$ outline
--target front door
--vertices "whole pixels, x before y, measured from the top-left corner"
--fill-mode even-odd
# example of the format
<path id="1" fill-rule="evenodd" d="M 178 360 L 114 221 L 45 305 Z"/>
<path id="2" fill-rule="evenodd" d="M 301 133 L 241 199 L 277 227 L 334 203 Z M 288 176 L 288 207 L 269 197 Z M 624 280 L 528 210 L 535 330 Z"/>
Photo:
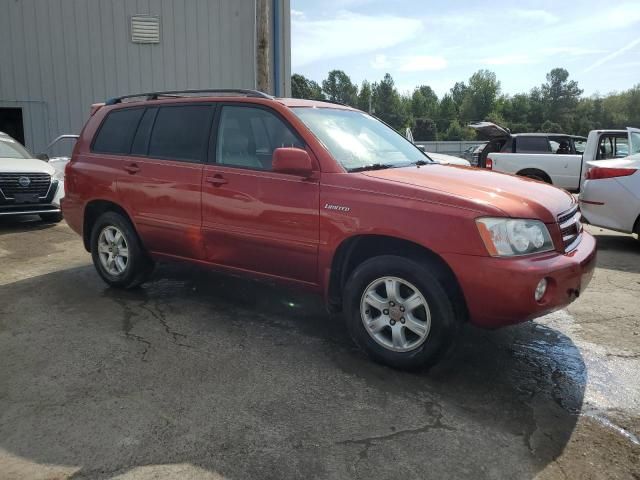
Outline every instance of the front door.
<path id="1" fill-rule="evenodd" d="M 152 252 L 191 259 L 202 259 L 204 250 L 201 234 L 201 192 L 203 164 L 206 157 L 208 141 L 214 108 L 211 104 L 189 104 L 147 108 L 140 122 L 131 147 L 131 153 L 123 164 L 124 173 L 118 182 L 119 196 L 133 216 L 137 229 L 146 248 Z"/>
<path id="2" fill-rule="evenodd" d="M 202 212 L 206 259 L 213 263 L 233 268 L 317 285 L 317 262 L 319 235 L 319 186 L 318 175 L 311 179 L 271 171 L 272 154 L 277 147 L 292 147 L 305 148 L 304 143 L 288 124 L 273 110 L 255 105 L 227 104 L 220 107 L 215 123 L 210 146 L 209 163 L 204 167 Z"/>

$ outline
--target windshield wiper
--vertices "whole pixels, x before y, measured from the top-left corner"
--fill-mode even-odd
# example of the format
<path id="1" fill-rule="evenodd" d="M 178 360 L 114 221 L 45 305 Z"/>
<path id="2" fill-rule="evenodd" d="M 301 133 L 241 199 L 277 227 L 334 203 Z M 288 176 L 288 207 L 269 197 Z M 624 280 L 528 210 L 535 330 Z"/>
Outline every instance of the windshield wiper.
<path id="1" fill-rule="evenodd" d="M 363 166 L 357 167 L 352 168 L 347 171 L 351 172 L 358 172 L 370 170 L 379 170 L 391 168 L 393 167 L 393 165 L 377 163 L 373 164 L 371 164 Z"/>

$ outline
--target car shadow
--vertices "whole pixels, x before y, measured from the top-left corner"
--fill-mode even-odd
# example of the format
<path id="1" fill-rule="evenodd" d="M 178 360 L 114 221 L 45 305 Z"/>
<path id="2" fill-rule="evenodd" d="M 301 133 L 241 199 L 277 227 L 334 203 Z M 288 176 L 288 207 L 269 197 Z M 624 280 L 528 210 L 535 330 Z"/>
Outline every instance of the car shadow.
<path id="1" fill-rule="evenodd" d="M 326 314 L 318 297 L 184 266 L 160 266 L 149 283 L 130 292 L 105 288 L 91 267 L 64 270 L 0 286 L 0 382 L 0 448 L 29 464 L 72 466 L 76 478 L 106 478 L 142 465 L 187 464 L 231 478 L 491 478 L 533 478 L 563 451 L 575 427 L 584 397 L 587 368 L 571 339 L 552 329 L 532 322 L 492 332 L 464 327 L 456 349 L 430 371 L 406 373 L 375 364 L 354 347 L 339 316 Z"/>
<path id="2" fill-rule="evenodd" d="M 56 223 L 47 222 L 40 219 L 40 217 L 36 215 L 25 215 L 21 216 L 0 216 L 0 235 L 11 233 L 17 233 L 29 231 L 34 231 L 47 229 L 55 226 Z"/>
<path id="3" fill-rule="evenodd" d="M 609 269 L 623 271 L 633 273 L 640 273 L 640 242 L 632 235 L 611 234 L 595 232 L 594 236 L 597 242 L 598 256 L 598 266 Z"/>

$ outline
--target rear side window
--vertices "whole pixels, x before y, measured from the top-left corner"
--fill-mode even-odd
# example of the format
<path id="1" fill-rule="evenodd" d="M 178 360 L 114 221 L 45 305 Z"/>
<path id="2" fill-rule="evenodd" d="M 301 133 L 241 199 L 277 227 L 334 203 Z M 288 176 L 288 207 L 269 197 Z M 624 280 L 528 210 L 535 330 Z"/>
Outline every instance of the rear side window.
<path id="1" fill-rule="evenodd" d="M 136 131 L 138 124 L 144 112 L 144 108 L 127 108 L 113 111 L 106 116 L 93 143 L 92 152 L 112 154 L 129 154 L 134 135 Z"/>
<path id="2" fill-rule="evenodd" d="M 516 140 L 516 153 L 548 153 L 551 151 L 549 142 L 546 137 L 536 136 L 529 136 L 531 137 L 523 136 L 518 136 Z"/>
<path id="3" fill-rule="evenodd" d="M 500 152 L 505 153 L 512 153 L 513 151 L 513 139 L 511 138 L 509 138 L 504 144 L 501 149 Z"/>
<path id="4" fill-rule="evenodd" d="M 170 106 L 160 108 L 157 114 L 150 139 L 148 156 L 152 157 L 191 162 L 203 162 L 211 118 L 212 107 L 205 105 L 190 105 L 188 106 Z"/>
<path id="5" fill-rule="evenodd" d="M 149 139 L 158 108 L 148 108 L 145 113 L 140 122 L 132 144 L 131 151 L 131 155 L 146 155 L 149 143 Z"/>

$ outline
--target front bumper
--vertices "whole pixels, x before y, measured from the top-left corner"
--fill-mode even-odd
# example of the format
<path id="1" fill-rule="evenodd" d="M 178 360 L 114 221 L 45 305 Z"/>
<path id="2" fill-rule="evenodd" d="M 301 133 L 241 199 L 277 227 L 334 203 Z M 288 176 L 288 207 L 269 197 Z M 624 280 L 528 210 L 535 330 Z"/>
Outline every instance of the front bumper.
<path id="1" fill-rule="evenodd" d="M 588 232 L 583 232 L 581 240 L 576 248 L 568 253 L 549 252 L 533 256 L 510 258 L 481 257 L 455 254 L 443 255 L 445 259 L 456 275 L 462 289 L 466 301 L 471 323 L 481 327 L 492 328 L 523 322 L 549 313 L 564 307 L 577 298 L 590 282 L 596 263 L 596 241 Z M 548 282 L 547 292 L 539 302 L 534 299 L 534 291 L 541 278 L 547 278 Z"/>
<path id="2" fill-rule="evenodd" d="M 64 195 L 64 181 L 53 180 L 46 197 L 41 199 L 35 203 L 17 203 L 11 199 L 7 199 L 0 193 L 0 217 L 5 216 L 30 215 L 44 213 L 61 213 L 60 202 Z"/>

